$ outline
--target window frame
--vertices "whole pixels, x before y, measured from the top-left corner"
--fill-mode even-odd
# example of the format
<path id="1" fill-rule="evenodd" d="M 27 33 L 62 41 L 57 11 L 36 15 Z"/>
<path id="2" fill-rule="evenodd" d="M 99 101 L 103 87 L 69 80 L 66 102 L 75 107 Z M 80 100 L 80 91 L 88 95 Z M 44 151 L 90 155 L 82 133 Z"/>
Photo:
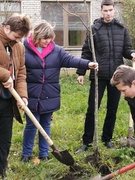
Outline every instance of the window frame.
<path id="1" fill-rule="evenodd" d="M 14 3 L 15 6 L 16 4 L 19 5 L 19 10 L 14 10 L 14 7 L 13 10 L 14 11 L 8 10 L 8 7 L 6 11 L 4 10 L 2 11 L 0 6 L 0 22 L 1 22 L 5 21 L 8 17 L 14 13 L 21 13 L 21 2 L 17 0 L 10 0 L 5 2 L 4 0 L 0 0 L 0 5 L 1 7 L 1 3 L 6 3 L 4 4 L 6 5 L 2 6 L 6 8 L 6 6 L 8 3 L 12 3 L 10 4 Z M 5 20 L 1 21 L 3 17 L 3 19 Z"/>
<path id="2" fill-rule="evenodd" d="M 69 29 L 68 25 L 69 25 L 68 17 L 73 15 L 65 11 L 68 9 L 68 4 L 71 3 L 84 3 L 84 0 L 70 0 L 66 1 L 60 0 L 59 2 L 65 5 L 64 6 L 64 7 L 66 10 L 63 9 L 63 22 L 66 22 L 64 23 L 63 24 L 63 47 L 66 49 L 80 49 L 82 47 L 84 40 L 81 36 L 84 36 L 82 35 L 83 33 L 86 34 L 87 28 L 86 30 L 84 29 L 81 30 L 81 32 L 82 32 L 80 37 L 83 42 L 79 45 L 78 46 L 76 45 L 73 46 L 69 45 L 69 39 L 68 32 L 69 34 Z M 49 4 L 50 3 L 57 3 L 56 1 L 52 0 L 46 1 L 48 0 L 42 0 L 41 2 L 41 6 L 43 2 L 44 4 L 45 2 Z M 87 4 L 88 2 L 89 10 L 89 14 L 91 10 L 90 6 L 91 8 L 91 0 L 86 0 Z M 80 16 L 87 14 L 86 15 L 88 14 L 84 12 L 83 12 L 78 14 L 80 14 Z M 41 16 L 43 19 L 42 15 Z M 57 38 L 57 35 L 56 36 Z"/>

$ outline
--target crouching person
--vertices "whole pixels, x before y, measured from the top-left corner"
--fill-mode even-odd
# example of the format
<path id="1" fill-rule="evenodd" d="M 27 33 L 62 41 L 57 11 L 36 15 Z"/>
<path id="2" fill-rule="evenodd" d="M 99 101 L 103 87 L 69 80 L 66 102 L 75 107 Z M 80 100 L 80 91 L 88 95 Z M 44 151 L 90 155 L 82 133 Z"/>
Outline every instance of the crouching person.
<path id="1" fill-rule="evenodd" d="M 111 79 L 111 84 L 117 87 L 117 88 L 125 98 L 126 101 L 128 102 L 130 109 L 133 121 L 134 121 L 134 133 L 135 131 L 135 69 L 129 66 L 123 65 L 122 65 L 118 67 L 114 73 Z"/>

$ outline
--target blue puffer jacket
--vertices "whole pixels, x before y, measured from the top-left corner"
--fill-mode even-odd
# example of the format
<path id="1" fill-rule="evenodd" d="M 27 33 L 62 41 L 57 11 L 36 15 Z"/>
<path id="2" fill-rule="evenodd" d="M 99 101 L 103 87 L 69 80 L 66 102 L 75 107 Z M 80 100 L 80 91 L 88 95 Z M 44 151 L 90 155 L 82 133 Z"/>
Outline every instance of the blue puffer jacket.
<path id="1" fill-rule="evenodd" d="M 69 54 L 61 47 L 52 42 L 53 47 L 49 53 L 46 53 L 45 57 L 41 58 L 32 48 L 28 43 L 29 42 L 26 38 L 24 42 L 26 54 L 25 56 L 26 60 L 27 77 L 28 95 L 28 106 L 32 112 L 38 111 L 41 114 L 46 113 L 53 112 L 59 109 L 60 107 L 60 88 L 59 79 L 60 71 L 61 67 L 65 67 L 69 68 L 70 67 L 88 69 L 88 66 L 89 60 L 82 60 L 84 59 L 74 57 Z"/>

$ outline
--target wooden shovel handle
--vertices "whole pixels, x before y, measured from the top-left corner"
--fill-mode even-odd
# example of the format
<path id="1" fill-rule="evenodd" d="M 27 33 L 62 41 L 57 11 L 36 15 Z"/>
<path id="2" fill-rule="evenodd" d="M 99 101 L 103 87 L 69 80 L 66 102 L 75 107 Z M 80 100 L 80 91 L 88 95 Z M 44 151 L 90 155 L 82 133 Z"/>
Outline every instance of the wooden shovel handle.
<path id="1" fill-rule="evenodd" d="M 129 127 L 132 128 L 133 128 L 133 121 L 131 113 L 130 112 L 129 123 Z M 133 60 L 132 65 L 132 66 L 135 70 L 135 62 Z"/>
<path id="2" fill-rule="evenodd" d="M 102 180 L 108 180 L 113 178 L 119 175 L 132 169 L 135 168 L 135 163 L 133 163 L 131 164 L 126 166 L 118 170 L 117 170 L 112 173 L 105 176 L 99 179 Z"/>
<path id="3" fill-rule="evenodd" d="M 131 113 L 129 115 L 129 126 L 127 138 L 131 138 L 132 137 L 133 129 L 133 121 Z M 132 65 L 132 66 L 135 70 L 135 62 L 133 60 Z"/>
<path id="4" fill-rule="evenodd" d="M 132 65 L 132 66 L 135 70 L 135 62 L 133 60 Z"/>
<path id="5" fill-rule="evenodd" d="M 131 113 L 129 115 L 129 125 L 127 138 L 131 138 L 133 134 L 133 121 Z"/>
<path id="6" fill-rule="evenodd" d="M 133 121 L 131 113 L 130 113 L 129 117 L 130 115 L 129 120 L 129 127 L 133 128 Z"/>
<path id="7" fill-rule="evenodd" d="M 9 90 L 14 97 L 17 101 L 18 102 L 22 104 L 24 104 L 24 111 L 28 116 L 31 120 L 42 135 L 46 140 L 50 146 L 53 146 L 53 142 L 52 141 L 48 135 L 39 123 L 35 117 L 30 110 L 24 103 L 20 96 L 19 95 L 15 90 L 14 88 L 10 89 Z"/>

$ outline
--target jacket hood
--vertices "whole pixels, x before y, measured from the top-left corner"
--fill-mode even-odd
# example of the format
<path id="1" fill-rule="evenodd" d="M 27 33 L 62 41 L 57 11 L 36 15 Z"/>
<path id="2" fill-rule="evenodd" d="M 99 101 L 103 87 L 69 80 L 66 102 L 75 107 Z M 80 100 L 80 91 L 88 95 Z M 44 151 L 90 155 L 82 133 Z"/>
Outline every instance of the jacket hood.
<path id="1" fill-rule="evenodd" d="M 118 20 L 114 18 L 110 23 L 105 23 L 103 19 L 104 18 L 97 18 L 99 19 L 95 19 L 93 23 L 94 28 L 98 29 L 104 24 L 110 25 L 109 24 L 111 25 L 112 24 L 118 24 L 118 25 L 123 27 L 123 26 Z"/>

